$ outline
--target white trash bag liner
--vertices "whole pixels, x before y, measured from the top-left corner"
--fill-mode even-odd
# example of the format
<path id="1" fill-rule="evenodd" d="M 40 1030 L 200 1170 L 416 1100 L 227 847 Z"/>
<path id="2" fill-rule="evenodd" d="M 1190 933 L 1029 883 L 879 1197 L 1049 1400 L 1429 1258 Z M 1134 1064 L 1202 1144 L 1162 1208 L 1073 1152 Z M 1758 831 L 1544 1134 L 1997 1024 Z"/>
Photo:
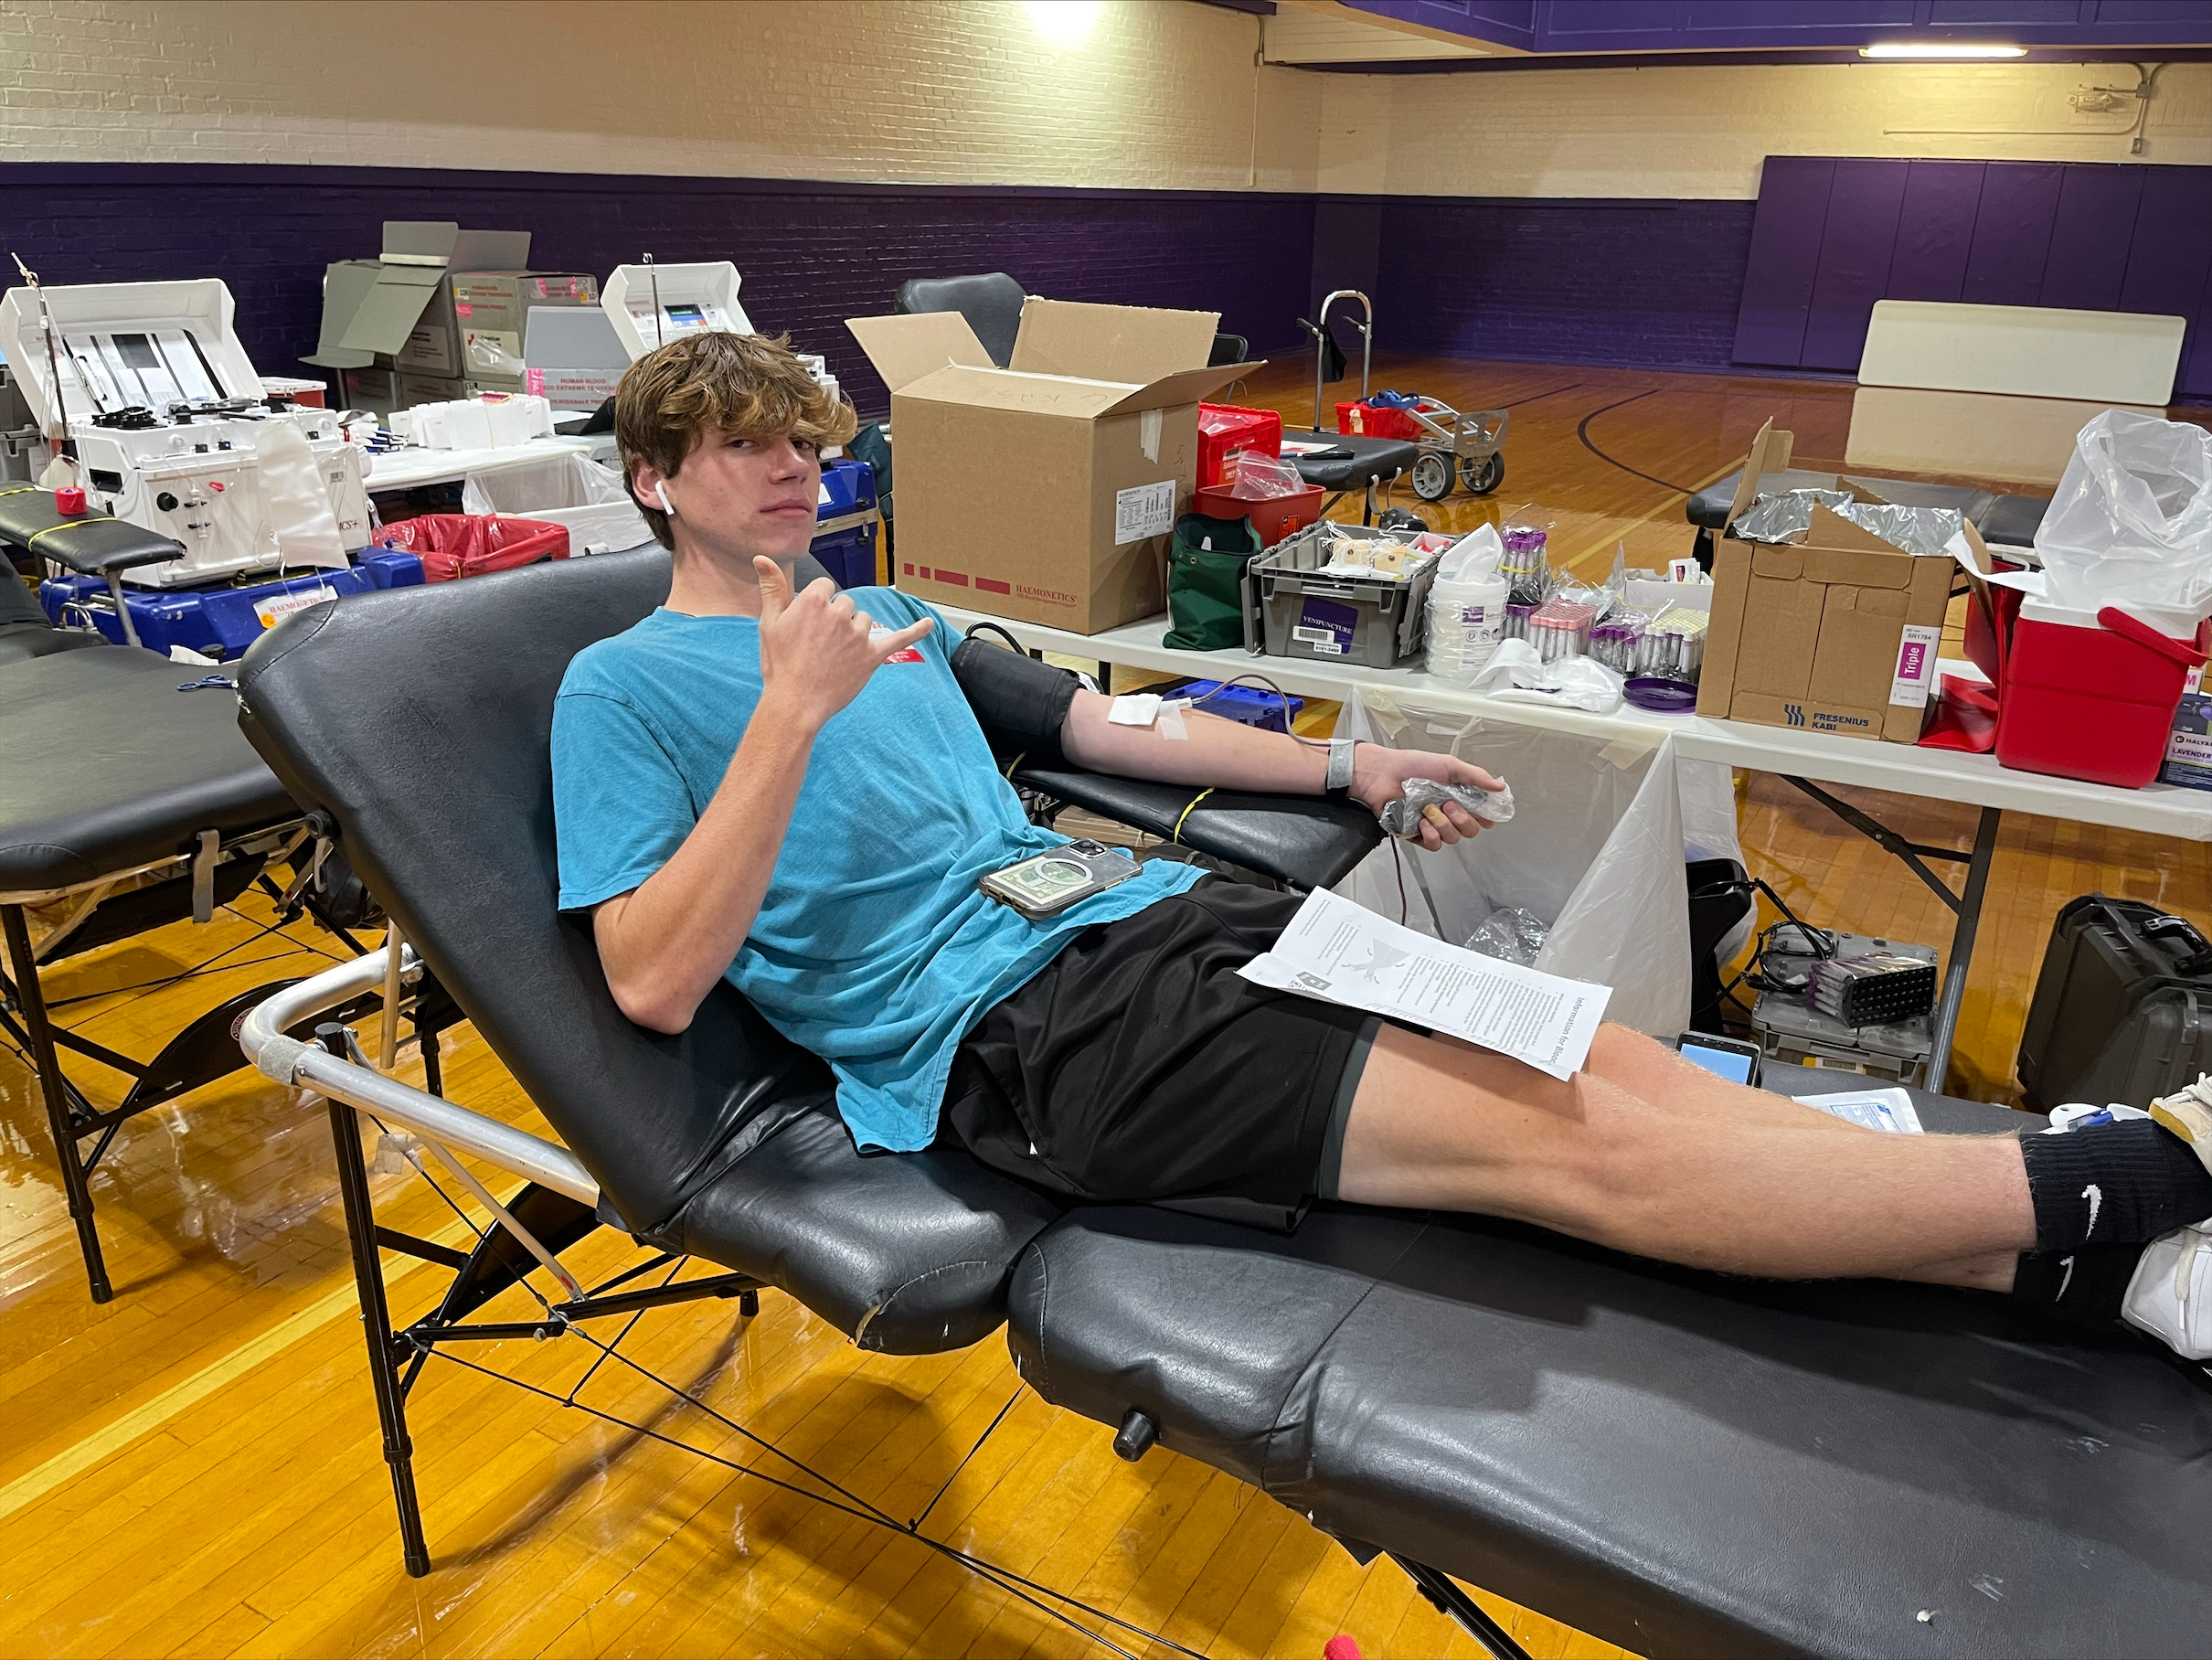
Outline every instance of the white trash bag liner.
<path id="1" fill-rule="evenodd" d="M 616 473 L 580 453 L 569 454 L 471 474 L 464 481 L 462 504 L 463 512 L 521 516 L 565 526 L 570 531 L 571 557 L 627 549 L 652 542 L 652 535 Z"/>
<path id="2" fill-rule="evenodd" d="M 1516 804 L 1513 821 L 1436 854 L 1386 841 L 1337 886 L 1336 892 L 1388 918 L 1398 917 L 1401 872 L 1409 927 L 1461 944 L 1496 910 L 1517 907 L 1532 913 L 1550 928 L 1536 968 L 1613 988 L 1605 1017 L 1668 1040 L 1686 1027 L 1691 1009 L 1690 943 L 1685 862 L 1713 857 L 1740 858 L 1730 771 L 1719 763 L 1677 760 L 1669 741 L 1652 748 L 1643 737 L 1593 737 L 1480 718 L 1392 693 L 1355 689 L 1345 703 L 1335 733 L 1395 747 L 1452 754 L 1510 782 Z"/>
<path id="3" fill-rule="evenodd" d="M 2047 597 L 2055 604 L 2092 612 L 2107 604 L 2150 608 L 2199 618 L 2212 611 L 2212 431 L 2116 408 L 2097 415 L 2085 426 L 2034 540 L 2047 573 Z"/>

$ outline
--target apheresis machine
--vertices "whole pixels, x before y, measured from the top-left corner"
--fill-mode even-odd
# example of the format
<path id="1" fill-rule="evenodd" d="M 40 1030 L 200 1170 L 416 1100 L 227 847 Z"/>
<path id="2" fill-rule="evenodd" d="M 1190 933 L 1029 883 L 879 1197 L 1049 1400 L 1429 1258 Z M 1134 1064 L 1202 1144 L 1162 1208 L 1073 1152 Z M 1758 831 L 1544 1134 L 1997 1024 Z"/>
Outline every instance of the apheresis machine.
<path id="1" fill-rule="evenodd" d="M 347 550 L 367 545 L 371 528 L 360 448 L 347 442 L 335 411 L 290 406 L 269 398 L 233 327 L 234 299 L 219 279 L 11 289 L 0 297 L 0 345 L 43 433 L 70 441 L 88 511 L 104 513 L 175 540 L 186 551 L 178 558 L 130 569 L 123 580 L 147 587 L 176 588 L 282 566 L 345 567 Z"/>

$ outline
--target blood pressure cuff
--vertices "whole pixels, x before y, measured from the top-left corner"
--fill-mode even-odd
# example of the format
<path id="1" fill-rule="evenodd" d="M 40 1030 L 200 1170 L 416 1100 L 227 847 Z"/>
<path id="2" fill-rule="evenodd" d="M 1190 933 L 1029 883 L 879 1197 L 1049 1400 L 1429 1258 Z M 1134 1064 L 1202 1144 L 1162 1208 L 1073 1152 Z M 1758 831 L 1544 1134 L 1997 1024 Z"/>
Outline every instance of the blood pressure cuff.
<path id="1" fill-rule="evenodd" d="M 952 653 L 952 668 L 995 756 L 1005 765 L 1020 757 L 1027 766 L 1061 769 L 1070 765 L 1060 748 L 1060 732 L 1080 683 L 1074 674 L 972 634 Z"/>

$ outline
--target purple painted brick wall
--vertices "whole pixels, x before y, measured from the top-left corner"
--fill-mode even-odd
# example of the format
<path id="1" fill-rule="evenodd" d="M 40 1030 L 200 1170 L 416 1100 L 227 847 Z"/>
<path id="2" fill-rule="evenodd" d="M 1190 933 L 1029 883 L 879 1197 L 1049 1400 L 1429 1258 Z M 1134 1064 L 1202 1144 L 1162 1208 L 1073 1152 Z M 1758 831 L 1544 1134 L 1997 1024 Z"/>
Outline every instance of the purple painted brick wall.
<path id="1" fill-rule="evenodd" d="M 1382 200 L 1380 264 L 1375 293 L 1380 348 L 1471 356 L 1710 370 L 1728 367 L 1755 208 L 1752 202 L 1727 200 L 1574 200 L 1397 197 Z"/>
<path id="2" fill-rule="evenodd" d="M 230 165 L 16 164 L 0 168 L 0 218 L 11 247 L 54 283 L 215 275 L 232 288 L 242 341 L 264 373 L 331 376 L 297 361 L 315 346 L 324 264 L 375 253 L 384 218 L 448 218 L 477 228 L 531 229 L 534 265 L 600 274 L 649 249 L 663 261 L 732 257 L 744 275 L 743 300 L 756 325 L 825 354 L 866 416 L 885 413 L 888 398 L 843 326 L 843 318 L 888 311 L 892 288 L 906 276 L 1006 269 L 1032 291 L 1066 298 L 1222 311 L 1224 329 L 1250 336 L 1255 355 L 1304 356 L 1308 343 L 1294 323 L 1329 286 L 1359 286 L 1375 296 L 1382 349 L 1711 370 L 1728 367 L 1754 211 L 1751 202 L 1313 197 L 1275 194 L 841 186 L 806 182 Z"/>
<path id="3" fill-rule="evenodd" d="M 825 355 L 865 415 L 885 413 L 888 397 L 844 328 L 843 318 L 888 312 L 893 287 L 906 277 L 1005 269 L 1033 292 L 1070 299 L 1222 311 L 1224 329 L 1250 336 L 1257 354 L 1295 346 L 1303 338 L 1293 320 L 1308 304 L 1314 198 L 1283 194 L 836 186 L 805 182 L 208 165 L 16 164 L 0 167 L 0 217 L 7 243 L 53 284 L 217 275 L 233 290 L 241 340 L 263 374 L 333 375 L 296 362 L 316 345 L 323 269 L 333 260 L 374 256 L 385 218 L 447 218 L 473 228 L 531 229 L 533 265 L 599 274 L 649 250 L 662 261 L 733 258 L 744 277 L 742 298 L 755 325 Z"/>

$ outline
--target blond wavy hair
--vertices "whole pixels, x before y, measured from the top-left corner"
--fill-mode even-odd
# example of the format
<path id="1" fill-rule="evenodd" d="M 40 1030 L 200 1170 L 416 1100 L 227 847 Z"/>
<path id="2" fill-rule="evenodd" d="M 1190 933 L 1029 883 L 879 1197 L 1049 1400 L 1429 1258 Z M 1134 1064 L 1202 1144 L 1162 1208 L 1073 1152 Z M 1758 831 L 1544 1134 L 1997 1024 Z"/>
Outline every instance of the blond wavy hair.
<path id="1" fill-rule="evenodd" d="M 641 459 L 673 478 L 705 432 L 716 431 L 750 437 L 797 437 L 824 449 L 849 442 L 859 423 L 849 403 L 831 398 L 790 349 L 788 338 L 712 332 L 685 335 L 639 357 L 623 375 L 615 396 L 614 428 L 626 488 L 635 462 Z M 636 496 L 631 492 L 654 536 L 663 548 L 674 548 L 667 515 L 654 503 Z"/>

